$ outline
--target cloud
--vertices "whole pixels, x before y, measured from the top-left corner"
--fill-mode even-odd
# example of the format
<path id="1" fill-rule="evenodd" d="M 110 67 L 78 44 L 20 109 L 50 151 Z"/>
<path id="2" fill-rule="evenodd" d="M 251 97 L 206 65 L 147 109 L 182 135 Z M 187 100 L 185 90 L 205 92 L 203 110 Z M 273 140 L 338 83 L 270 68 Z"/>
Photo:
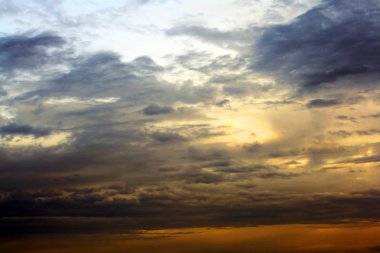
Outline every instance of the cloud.
<path id="1" fill-rule="evenodd" d="M 216 28 L 212 28 L 194 25 L 184 25 L 182 26 L 177 26 L 166 30 L 166 35 L 171 36 L 188 36 L 196 38 L 201 40 L 205 42 L 211 43 L 222 47 L 226 47 L 239 48 L 245 45 L 248 45 L 252 34 L 256 33 L 255 29 L 246 30 L 240 29 L 242 30 L 222 31 Z"/>
<path id="2" fill-rule="evenodd" d="M 38 35 L 21 35 L 2 37 L 0 39 L 0 72 L 7 74 L 11 73 L 16 70 L 31 70 L 47 64 L 55 63 L 62 60 L 47 49 L 60 47 L 65 44 L 65 40 L 61 37 L 50 33 L 43 33 Z"/>
<path id="3" fill-rule="evenodd" d="M 207 149 L 203 150 L 198 148 L 190 147 L 188 150 L 188 157 L 190 160 L 197 161 L 208 161 L 221 160 L 225 160 L 229 158 L 229 155 L 227 150 L 215 148 Z"/>
<path id="4" fill-rule="evenodd" d="M 223 175 L 215 173 L 199 172 L 190 172 L 183 175 L 181 176 L 186 179 L 184 180 L 188 183 L 193 184 L 214 184 L 224 182 L 224 178 Z"/>
<path id="5" fill-rule="evenodd" d="M 353 163 L 357 164 L 366 163 L 375 163 L 380 162 L 380 155 L 375 155 L 373 156 L 369 156 L 357 158 L 351 159 L 349 159 L 341 161 L 341 163 Z"/>
<path id="6" fill-rule="evenodd" d="M 41 192 L 9 192 L 0 198 L 0 213 L 3 218 L 0 222 L 2 229 L 0 234 L 18 236 L 28 234 L 60 234 L 71 233 L 88 234 L 107 231 L 111 233 L 118 233 L 130 230 L 179 228 L 189 226 L 194 227 L 247 226 L 281 224 L 296 224 L 305 223 L 324 224 L 331 223 L 335 224 L 375 220 L 379 219 L 378 211 L 380 194 L 378 190 L 372 190 L 343 194 L 305 196 L 301 194 L 291 194 L 276 192 L 261 192 L 249 193 L 251 188 L 234 188 L 242 195 L 232 199 L 229 193 L 221 194 L 213 197 L 206 192 L 214 189 L 212 183 L 218 181 L 218 177 L 206 177 L 198 175 L 192 179 L 201 183 L 199 190 L 209 189 L 202 193 L 188 190 L 178 191 L 172 188 L 158 187 L 125 194 L 124 189 L 108 188 L 100 188 L 87 191 L 74 191 L 68 189 L 56 195 L 47 195 Z M 138 201 L 120 196 L 134 196 Z M 92 230 L 83 224 L 91 224 Z"/>
<path id="7" fill-rule="evenodd" d="M 330 131 L 329 133 L 333 135 L 339 136 L 345 138 L 351 136 L 352 134 L 351 132 L 344 130 L 341 130 L 337 131 Z"/>
<path id="8" fill-rule="evenodd" d="M 246 144 L 244 147 L 245 150 L 250 153 L 255 153 L 260 151 L 261 149 L 262 151 L 263 145 L 257 142 L 254 143 L 250 144 Z"/>
<path id="9" fill-rule="evenodd" d="M 231 101 L 228 99 L 224 99 L 214 104 L 216 105 L 216 106 L 224 108 L 230 108 L 231 106 Z"/>
<path id="10" fill-rule="evenodd" d="M 371 129 L 369 130 L 360 130 L 355 132 L 359 135 L 366 136 L 367 136 L 380 134 L 380 130 L 378 129 Z"/>
<path id="11" fill-rule="evenodd" d="M 166 106 L 162 106 L 155 104 L 151 104 L 143 109 L 143 113 L 146 115 L 153 115 L 168 114 L 174 112 L 174 109 L 172 107 Z"/>
<path id="12" fill-rule="evenodd" d="M 0 127 L 0 134 L 4 136 L 5 135 L 12 135 L 10 136 L 17 135 L 32 135 L 35 137 L 42 137 L 51 134 L 51 130 L 46 128 L 38 128 L 27 125 L 23 125 L 14 123 L 9 123 L 11 124 L 5 125 Z"/>
<path id="13" fill-rule="evenodd" d="M 355 134 L 361 136 L 369 136 L 378 135 L 380 134 L 380 130 L 376 129 L 370 129 L 368 130 L 364 130 L 350 131 L 344 130 L 332 131 L 328 132 L 333 135 L 339 136 L 345 138 L 351 136 Z"/>
<path id="14" fill-rule="evenodd" d="M 160 66 L 149 55 L 126 61 L 119 54 L 108 51 L 75 51 L 69 39 L 47 33 L 37 35 L 7 36 L 2 41 L 13 41 L 5 55 L 13 61 L 0 60 L 1 71 L 10 77 L 4 89 L 10 94 L 1 102 L 15 111 L 14 123 L 8 123 L 9 118 L 0 122 L 0 135 L 7 137 L 20 135 L 22 139 L 45 136 L 60 131 L 70 134 L 66 143 L 52 147 L 29 146 L 0 148 L 0 217 L 0 227 L 15 234 L 58 233 L 124 232 L 137 229 L 152 229 L 203 226 L 246 226 L 262 224 L 343 222 L 352 219 L 365 221 L 380 217 L 376 213 L 368 211 L 377 209 L 378 197 L 375 193 L 354 193 L 339 194 L 330 188 L 328 194 L 316 194 L 326 191 L 323 175 L 335 173 L 330 170 L 324 174 L 313 171 L 315 160 L 342 161 L 367 151 L 367 146 L 360 147 L 326 146 L 322 142 L 328 135 L 318 138 L 319 131 L 307 130 L 310 124 L 324 122 L 322 116 L 328 110 L 314 111 L 302 110 L 301 115 L 296 114 L 298 102 L 289 97 L 285 89 L 277 89 L 275 82 L 261 79 L 246 70 L 247 60 L 244 55 L 235 56 L 224 53 L 216 57 L 203 51 L 199 53 L 191 52 L 174 58 L 175 66 L 200 76 L 194 78 L 194 82 L 172 83 L 165 81 L 166 75 L 176 74 L 176 70 Z M 186 26 L 169 29 L 168 36 L 184 35 L 194 37 L 223 47 L 244 46 L 252 42 L 252 33 L 243 30 L 227 31 L 203 27 Z M 328 108 L 344 104 L 353 104 L 354 99 L 334 94 L 317 94 L 322 99 L 306 98 L 308 108 Z M 244 136 L 250 129 L 263 137 L 262 145 Z M 288 73 L 291 78 L 304 78 L 303 74 L 279 69 L 280 74 Z M 353 166 L 378 161 L 377 157 L 367 160 L 352 160 Z M 352 134 L 375 135 L 378 131 L 369 129 L 365 132 L 350 130 Z M 293 103 L 290 108 L 264 108 L 259 107 Z M 315 191 L 302 191 L 304 185 L 317 181 L 321 184 L 311 184 Z M 329 116 L 356 112 L 346 110 Z M 15 51 L 19 40 L 20 56 Z M 230 107 L 231 102 L 234 106 L 233 110 L 222 110 Z M 351 120 L 341 116 L 338 120 Z M 306 123 L 298 128 L 299 121 Z M 317 120 L 313 114 L 322 115 Z M 342 181 L 348 176 L 342 173 Z M 293 36 L 285 32 L 282 36 Z M 268 34 L 272 27 L 263 32 Z"/>
<path id="15" fill-rule="evenodd" d="M 0 14 L 3 15 L 10 15 L 18 13 L 21 11 L 21 8 L 16 4 L 12 1 L 1 1 L 0 8 Z"/>
<path id="16" fill-rule="evenodd" d="M 70 70 L 61 72 L 53 71 L 46 76 L 42 76 L 42 80 L 38 83 L 34 85 L 32 89 L 19 95 L 13 99 L 14 102 L 20 103 L 28 101 L 37 101 L 42 102 L 45 100 L 68 98 L 76 100 L 86 100 L 107 98 L 111 97 L 117 100 L 121 103 L 127 98 L 132 102 L 136 104 L 157 100 L 170 97 L 167 85 L 160 82 L 156 79 L 155 75 L 161 68 L 155 64 L 152 60 L 146 57 L 140 57 L 130 62 L 122 62 L 119 55 L 112 52 L 96 52 L 91 54 L 85 54 L 75 58 L 65 61 L 66 67 Z"/>
<path id="17" fill-rule="evenodd" d="M 78 101 L 101 101 L 105 98 L 116 98 L 114 107 L 121 105 L 138 106 L 136 105 L 145 106 L 145 114 L 152 115 L 170 111 L 169 107 L 159 108 L 161 104 L 172 104 L 179 101 L 188 104 L 204 102 L 214 99 L 217 94 L 217 88 L 205 86 L 196 86 L 191 83 L 186 83 L 182 85 L 178 86 L 158 79 L 156 75 L 164 69 L 153 61 L 153 60 L 145 56 L 136 58 L 135 60 L 128 62 L 123 62 L 118 54 L 111 52 L 101 51 L 88 54 L 83 54 L 73 58 L 69 55 L 66 56 L 65 64 L 68 71 L 60 71 L 53 70 L 46 74 L 40 77 L 42 79 L 37 83 L 29 84 L 30 89 L 12 98 L 12 102 L 16 104 L 31 102 L 35 103 L 39 102 L 57 100 L 67 98 Z"/>
<path id="18" fill-rule="evenodd" d="M 317 108 L 330 107 L 340 105 L 342 102 L 336 99 L 315 99 L 310 101 L 309 101 L 307 105 L 308 108 Z"/>
<path id="19" fill-rule="evenodd" d="M 266 29 L 256 45 L 254 50 L 255 58 L 252 65 L 252 69 L 275 74 L 281 79 L 293 82 L 306 89 L 316 88 L 326 83 L 330 83 L 344 77 L 363 74 L 376 74 L 380 69 L 380 62 L 373 52 L 380 52 L 380 46 L 378 42 L 380 38 L 378 31 L 380 27 L 380 18 L 379 14 L 380 4 L 377 0 L 368 0 L 357 2 L 351 2 L 340 0 L 325 0 L 319 5 L 300 16 L 289 24 L 272 26 Z M 338 85 L 352 85 L 360 87 L 365 84 L 342 82 Z"/>
<path id="20" fill-rule="evenodd" d="M 159 132 L 154 132 L 152 135 L 151 134 L 152 138 L 162 143 L 170 143 L 183 142 L 187 140 L 187 138 L 177 133 Z"/>
<path id="21" fill-rule="evenodd" d="M 189 70 L 195 71 L 199 72 L 208 76 L 212 76 L 212 73 L 219 71 L 227 72 L 245 69 L 247 62 L 244 57 L 234 56 L 227 54 L 223 55 L 215 56 L 207 52 L 190 51 L 185 54 L 180 55 L 175 57 L 176 63 L 185 68 Z M 214 78 L 211 78 L 210 82 L 222 82 L 226 81 L 226 78 L 218 76 Z M 232 78 L 227 76 L 227 79 L 235 79 L 241 77 L 241 74 Z"/>
<path id="22" fill-rule="evenodd" d="M 337 119 L 343 121 L 349 121 L 357 123 L 357 119 L 355 117 L 343 115 L 339 115 L 335 117 Z"/>

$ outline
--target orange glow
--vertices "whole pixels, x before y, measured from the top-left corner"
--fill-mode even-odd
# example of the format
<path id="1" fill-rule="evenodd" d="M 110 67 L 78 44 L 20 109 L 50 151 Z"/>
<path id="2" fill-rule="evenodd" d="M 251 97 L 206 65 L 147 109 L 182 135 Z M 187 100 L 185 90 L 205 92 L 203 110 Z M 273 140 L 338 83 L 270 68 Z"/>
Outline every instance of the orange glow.
<path id="1" fill-rule="evenodd" d="M 60 237 L 56 236 L 38 237 L 3 243 L 2 247 L 5 252 L 44 253 L 70 253 L 74 252 L 115 253 L 123 252 L 144 253 L 181 253 L 214 252 L 308 252 L 343 252 L 350 250 L 362 252 L 380 245 L 380 223 L 371 224 L 364 223 L 351 225 L 283 225 L 240 228 L 204 228 L 161 230 L 140 231 L 142 234 L 97 236 L 98 235 Z"/>

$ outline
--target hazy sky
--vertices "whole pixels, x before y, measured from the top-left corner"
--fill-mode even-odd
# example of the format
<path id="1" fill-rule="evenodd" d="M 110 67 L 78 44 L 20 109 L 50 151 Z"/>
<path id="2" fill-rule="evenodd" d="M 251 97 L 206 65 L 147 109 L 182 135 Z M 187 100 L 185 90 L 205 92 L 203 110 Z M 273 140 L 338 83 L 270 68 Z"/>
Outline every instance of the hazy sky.
<path id="1" fill-rule="evenodd" d="M 0 0 L 0 252 L 11 252 L 112 252 L 173 252 L 181 253 L 218 252 L 380 252 L 379 222 L 380 216 L 380 0 L 120 0 Z"/>

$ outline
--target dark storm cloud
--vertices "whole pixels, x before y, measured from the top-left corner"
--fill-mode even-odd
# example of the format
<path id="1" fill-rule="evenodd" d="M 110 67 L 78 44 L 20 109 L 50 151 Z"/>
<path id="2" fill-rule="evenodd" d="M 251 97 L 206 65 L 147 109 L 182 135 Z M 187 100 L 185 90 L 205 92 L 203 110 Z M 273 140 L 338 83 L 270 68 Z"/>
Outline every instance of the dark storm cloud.
<path id="1" fill-rule="evenodd" d="M 54 57 L 51 52 L 48 51 L 49 48 L 55 48 L 60 47 L 66 42 L 63 38 L 53 34 L 45 33 L 33 36 L 31 35 L 22 35 L 3 37 L 0 38 L 0 72 L 8 74 L 18 69 L 23 70 L 27 70 L 34 69 L 48 63 L 60 61 L 59 57 Z"/>
<path id="2" fill-rule="evenodd" d="M 10 124 L 2 126 L 0 126 L 0 134 L 4 136 L 5 135 L 12 135 L 10 136 L 17 135 L 31 135 L 35 137 L 41 137 L 49 135 L 51 132 L 51 130 L 46 128 L 42 128 L 34 127 L 27 125 L 18 124 L 14 123 L 10 123 Z"/>
<path id="3" fill-rule="evenodd" d="M 380 69 L 380 61 L 375 52 L 380 52 L 380 32 L 380 2 L 376 0 L 353 1 L 335 0 L 325 0 L 323 3 L 300 16 L 289 24 L 272 26 L 266 29 L 255 47 L 255 58 L 251 68 L 276 74 L 281 78 L 298 84 L 306 88 L 316 87 L 322 84 L 335 81 L 342 77 L 353 75 L 378 73 Z M 352 85 L 364 85 L 361 83 L 356 83 Z"/>
<path id="4" fill-rule="evenodd" d="M 143 113 L 146 115 L 151 115 L 168 114 L 174 112 L 174 109 L 172 107 L 166 106 L 162 106 L 155 104 L 151 104 L 143 109 Z"/>

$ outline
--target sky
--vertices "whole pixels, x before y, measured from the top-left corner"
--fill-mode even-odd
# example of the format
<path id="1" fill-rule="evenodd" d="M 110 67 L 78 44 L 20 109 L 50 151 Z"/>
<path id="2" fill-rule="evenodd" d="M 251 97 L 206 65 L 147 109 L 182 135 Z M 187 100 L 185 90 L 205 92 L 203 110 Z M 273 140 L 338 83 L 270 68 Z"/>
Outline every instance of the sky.
<path id="1" fill-rule="evenodd" d="M 380 57 L 380 0 L 347 1 L 343 0 L 84 0 L 0 0 L 0 252 L 11 253 L 57 252 L 142 253 L 194 253 L 303 252 L 328 253 L 335 252 L 368 253 L 380 252 Z"/>

